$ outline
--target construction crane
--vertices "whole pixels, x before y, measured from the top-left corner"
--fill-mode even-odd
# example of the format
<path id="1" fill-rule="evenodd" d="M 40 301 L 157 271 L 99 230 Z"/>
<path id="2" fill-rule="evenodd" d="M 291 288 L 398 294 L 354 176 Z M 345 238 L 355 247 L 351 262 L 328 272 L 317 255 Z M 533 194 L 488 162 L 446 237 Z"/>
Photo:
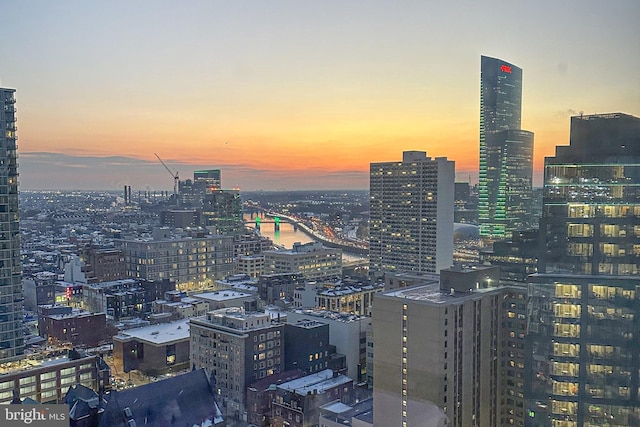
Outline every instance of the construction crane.
<path id="1" fill-rule="evenodd" d="M 154 153 L 155 155 L 165 168 L 171 175 L 174 180 L 174 195 L 177 199 L 178 194 L 179 174 L 178 172 L 172 172 L 171 170 L 165 163 L 158 155 L 157 153 Z"/>

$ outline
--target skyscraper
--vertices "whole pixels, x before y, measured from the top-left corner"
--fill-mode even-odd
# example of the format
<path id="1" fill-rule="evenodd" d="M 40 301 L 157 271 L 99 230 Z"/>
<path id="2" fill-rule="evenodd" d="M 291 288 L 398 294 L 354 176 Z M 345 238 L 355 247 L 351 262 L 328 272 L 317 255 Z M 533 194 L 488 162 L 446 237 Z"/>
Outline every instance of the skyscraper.
<path id="1" fill-rule="evenodd" d="M 490 286 L 498 283 L 499 269 L 494 267 L 481 267 L 472 269 L 442 269 L 439 280 L 427 279 L 420 285 L 386 291 L 376 295 L 372 313 L 374 343 L 373 352 L 374 379 L 374 424 L 382 426 L 453 426 L 458 427 L 510 425 L 501 421 L 501 410 L 512 405 L 498 398 L 500 389 L 507 389 L 507 379 L 501 368 L 508 360 L 507 351 L 501 352 L 502 311 L 505 298 L 502 288 Z"/>
<path id="2" fill-rule="evenodd" d="M 22 303 L 20 245 L 20 235 L 18 209 L 18 184 L 15 103 L 15 89 L 0 88 L 0 103 L 2 107 L 0 111 L 0 362 L 22 354 L 24 350 L 24 336 L 22 328 Z"/>
<path id="3" fill-rule="evenodd" d="M 499 59 L 482 56 L 481 61 L 480 132 L 479 201 L 478 207 L 479 211 L 480 235 L 492 238 L 508 237 L 513 231 L 531 226 L 532 214 L 531 204 L 533 151 L 533 133 L 521 129 L 522 70 L 516 66 Z"/>
<path id="4" fill-rule="evenodd" d="M 380 277 L 384 272 L 407 271 L 437 273 L 442 269 L 450 267 L 453 261 L 453 222 L 455 163 L 443 157 L 432 159 L 423 151 L 405 151 L 401 162 L 370 163 L 370 273 Z"/>
<path id="5" fill-rule="evenodd" d="M 640 118 L 619 113 L 571 117 L 570 145 L 556 147 L 556 156 L 545 158 L 545 171 L 543 212 L 540 224 L 541 237 L 544 241 L 544 250 L 539 271 L 550 273 L 570 273 L 604 275 L 640 275 L 640 163 Z"/>
<path id="6" fill-rule="evenodd" d="M 619 113 L 571 117 L 570 145 L 557 147 L 555 156 L 546 158 L 545 165 L 543 214 L 540 223 L 540 274 L 530 277 L 525 364 L 526 426 L 563 427 L 602 426 L 618 427 L 640 425 L 640 402 L 639 387 L 640 360 L 637 356 L 640 339 L 640 325 L 637 321 L 640 305 L 640 118 Z"/>

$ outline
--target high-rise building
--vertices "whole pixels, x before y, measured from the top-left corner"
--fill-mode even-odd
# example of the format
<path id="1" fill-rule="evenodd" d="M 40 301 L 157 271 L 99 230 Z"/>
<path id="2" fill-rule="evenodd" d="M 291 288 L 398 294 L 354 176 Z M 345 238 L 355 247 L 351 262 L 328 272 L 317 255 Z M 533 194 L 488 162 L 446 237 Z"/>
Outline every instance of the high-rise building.
<path id="1" fill-rule="evenodd" d="M 521 129 L 522 69 L 500 59 L 481 56 L 480 135 L 479 198 L 478 204 L 480 228 L 480 235 L 492 238 L 508 237 L 513 231 L 530 227 L 532 220 L 532 175 L 533 153 L 533 133 Z"/>
<path id="2" fill-rule="evenodd" d="M 550 273 L 570 273 L 600 275 L 640 275 L 640 118 L 620 113 L 571 117 L 570 145 L 556 147 L 556 156 L 545 158 L 543 213 L 540 223 L 541 238 L 545 244 L 539 271 Z"/>
<path id="3" fill-rule="evenodd" d="M 370 164 L 370 274 L 379 276 L 386 272 L 405 271 L 437 273 L 440 269 L 451 267 L 453 260 L 453 235 L 455 163 L 443 157 L 432 159 L 423 151 L 404 151 L 402 161 L 377 163 Z"/>
<path id="4" fill-rule="evenodd" d="M 0 243 L 1 247 L 0 254 L 0 317 L 0 361 L 7 360 L 20 355 L 24 352 L 24 337 L 22 325 L 23 310 L 21 280 L 22 272 L 20 254 L 20 235 L 18 205 L 18 183 L 15 102 L 15 89 L 0 88 L 0 155 Z"/>
<path id="5" fill-rule="evenodd" d="M 637 356 L 640 333 L 637 317 L 640 310 L 640 182 L 640 118 L 620 113 L 571 117 L 570 145 L 556 147 L 556 156 L 545 158 L 543 213 L 540 223 L 540 274 L 530 277 L 526 345 L 525 382 L 526 410 L 525 426 L 538 427 L 625 426 L 640 425 L 640 401 L 638 377 L 640 361 Z"/>
<path id="6" fill-rule="evenodd" d="M 193 180 L 189 179 L 179 182 L 180 205 L 186 207 L 199 207 L 202 205 L 204 196 L 216 190 L 221 190 L 221 172 L 218 168 L 212 170 L 202 170 L 194 171 L 194 176 Z"/>
<path id="7" fill-rule="evenodd" d="M 194 171 L 194 183 L 201 183 L 206 185 L 210 190 L 219 189 L 221 188 L 221 171 L 218 169 L 213 169 L 211 170 L 202 170 Z"/>
<path id="8" fill-rule="evenodd" d="M 501 403 L 498 390 L 507 386 L 501 382 L 502 367 L 501 336 L 503 292 L 497 286 L 500 269 L 492 267 L 442 270 L 439 283 L 427 279 L 425 284 L 391 290 L 376 295 L 372 316 L 374 341 L 373 351 L 374 379 L 374 425 L 387 426 L 460 426 L 490 426 L 503 425 L 500 421 Z"/>
<path id="9" fill-rule="evenodd" d="M 202 213 L 202 225 L 211 229 L 217 234 L 240 236 L 244 231 L 244 222 L 242 214 L 242 203 L 239 190 L 224 190 L 217 189 L 207 192 L 202 199 L 203 206 Z"/>

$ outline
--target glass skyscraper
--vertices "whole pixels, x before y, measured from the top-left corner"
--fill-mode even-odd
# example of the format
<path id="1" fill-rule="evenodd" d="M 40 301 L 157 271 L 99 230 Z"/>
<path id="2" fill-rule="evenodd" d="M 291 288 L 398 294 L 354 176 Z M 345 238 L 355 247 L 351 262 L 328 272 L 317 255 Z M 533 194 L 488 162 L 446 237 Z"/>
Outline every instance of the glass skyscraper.
<path id="1" fill-rule="evenodd" d="M 525 425 L 551 427 L 588 427 L 603 426 L 616 427 L 640 425 L 640 325 L 638 318 L 640 311 L 640 118 L 616 113 L 572 117 L 570 145 L 556 147 L 556 156 L 545 158 L 544 198 L 539 237 L 542 249 L 538 275 L 530 276 L 527 328 L 525 390 L 526 400 Z"/>
<path id="2" fill-rule="evenodd" d="M 480 228 L 480 235 L 492 238 L 507 238 L 513 231 L 530 227 L 532 218 L 531 194 L 532 190 L 533 133 L 521 129 L 522 70 L 516 66 L 499 59 L 481 56 L 480 136 L 479 197 L 478 205 Z"/>
<path id="3" fill-rule="evenodd" d="M 20 247 L 20 235 L 18 209 L 18 186 L 15 103 L 15 89 L 0 88 L 0 229 L 0 362 L 10 360 L 24 352 L 24 336 L 22 328 L 22 301 Z"/>

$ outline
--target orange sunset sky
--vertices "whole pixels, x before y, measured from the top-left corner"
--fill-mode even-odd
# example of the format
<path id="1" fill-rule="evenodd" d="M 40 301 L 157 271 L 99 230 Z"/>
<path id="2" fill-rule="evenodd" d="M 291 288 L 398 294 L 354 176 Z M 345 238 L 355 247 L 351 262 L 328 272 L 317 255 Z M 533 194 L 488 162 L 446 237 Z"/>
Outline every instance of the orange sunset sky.
<path id="1" fill-rule="evenodd" d="M 429 1 L 185 1 L 108 1 L 3 1 L 4 33 L 12 36 L 0 45 L 0 86 L 16 88 L 21 189 L 118 189 L 127 184 L 136 189 L 172 189 L 173 180 L 154 156 L 155 152 L 184 179 L 200 168 L 221 168 L 224 187 L 247 190 L 320 189 L 367 189 L 369 162 L 399 160 L 403 150 L 425 150 L 431 156 L 444 156 L 456 161 L 457 180 L 477 182 L 478 154 L 480 55 L 496 56 L 523 68 L 523 128 L 535 132 L 535 184 L 539 185 L 543 158 L 553 154 L 555 146 L 568 144 L 570 115 L 616 112 L 640 115 L 640 1 L 435 2 Z"/>

